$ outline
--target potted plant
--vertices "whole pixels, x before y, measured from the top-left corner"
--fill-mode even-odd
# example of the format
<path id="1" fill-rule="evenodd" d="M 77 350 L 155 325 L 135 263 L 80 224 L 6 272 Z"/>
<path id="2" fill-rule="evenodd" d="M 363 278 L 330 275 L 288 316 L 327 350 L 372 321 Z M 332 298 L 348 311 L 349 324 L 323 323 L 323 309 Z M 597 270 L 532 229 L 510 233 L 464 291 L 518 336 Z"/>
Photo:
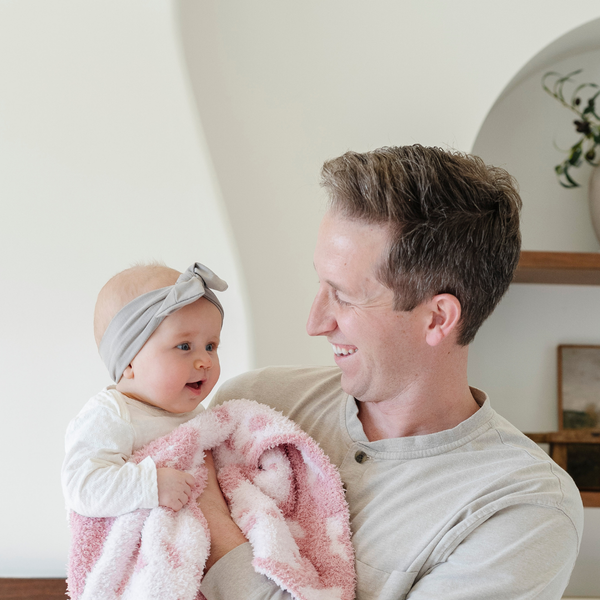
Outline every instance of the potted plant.
<path id="1" fill-rule="evenodd" d="M 543 76 L 542 85 L 544 90 L 563 105 L 578 116 L 573 122 L 576 131 L 580 136 L 576 143 L 571 146 L 564 161 L 554 167 L 559 183 L 566 188 L 580 187 L 574 179 L 570 171 L 586 163 L 597 167 L 600 163 L 595 161 L 598 155 L 596 147 L 600 144 L 600 117 L 596 112 L 595 104 L 600 92 L 600 85 L 593 83 L 581 83 L 577 85 L 574 78 L 582 72 L 581 68 L 564 76 L 556 72 L 548 72 Z M 575 85 L 569 97 L 565 98 L 565 88 L 566 84 Z M 552 79 L 554 80 L 550 87 L 547 82 Z"/>

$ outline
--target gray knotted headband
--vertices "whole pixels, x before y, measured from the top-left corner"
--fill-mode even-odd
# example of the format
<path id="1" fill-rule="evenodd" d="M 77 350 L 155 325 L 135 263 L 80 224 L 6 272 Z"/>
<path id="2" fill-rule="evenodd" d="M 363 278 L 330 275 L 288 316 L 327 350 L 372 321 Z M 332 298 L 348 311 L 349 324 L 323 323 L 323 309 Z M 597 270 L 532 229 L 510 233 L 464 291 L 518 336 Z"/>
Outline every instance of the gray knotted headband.
<path id="1" fill-rule="evenodd" d="M 126 368 L 165 318 L 179 309 L 203 297 L 215 305 L 224 317 L 223 307 L 212 290 L 225 291 L 229 285 L 201 263 L 195 263 L 181 274 L 174 285 L 147 292 L 125 305 L 110 322 L 99 345 L 99 353 L 108 370 L 113 381 L 118 382 Z"/>

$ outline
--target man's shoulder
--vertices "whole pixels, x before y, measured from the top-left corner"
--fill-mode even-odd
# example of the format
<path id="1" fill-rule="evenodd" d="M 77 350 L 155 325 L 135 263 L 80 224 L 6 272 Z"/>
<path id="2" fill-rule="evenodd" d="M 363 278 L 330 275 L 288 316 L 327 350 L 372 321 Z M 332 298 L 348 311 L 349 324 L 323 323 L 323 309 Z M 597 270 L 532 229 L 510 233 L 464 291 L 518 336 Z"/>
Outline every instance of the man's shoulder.
<path id="1" fill-rule="evenodd" d="M 315 395 L 322 395 L 328 391 L 341 391 L 340 383 L 341 373 L 337 367 L 302 366 L 271 366 L 244 373 L 227 381 L 221 386 L 211 402 L 211 406 L 223 403 L 227 400 L 245 398 L 272 405 L 279 404 L 279 398 L 297 398 Z"/>
<path id="2" fill-rule="evenodd" d="M 497 437 L 497 446 L 500 451 L 496 456 L 504 455 L 506 459 L 506 468 L 510 468 L 509 478 L 511 493 L 506 496 L 507 500 L 518 499 L 525 504 L 530 503 L 556 509 L 564 513 L 573 523 L 576 529 L 581 533 L 583 513 L 580 493 L 570 475 L 551 459 L 549 455 L 505 418 L 495 413 L 492 422 L 492 429 Z"/>

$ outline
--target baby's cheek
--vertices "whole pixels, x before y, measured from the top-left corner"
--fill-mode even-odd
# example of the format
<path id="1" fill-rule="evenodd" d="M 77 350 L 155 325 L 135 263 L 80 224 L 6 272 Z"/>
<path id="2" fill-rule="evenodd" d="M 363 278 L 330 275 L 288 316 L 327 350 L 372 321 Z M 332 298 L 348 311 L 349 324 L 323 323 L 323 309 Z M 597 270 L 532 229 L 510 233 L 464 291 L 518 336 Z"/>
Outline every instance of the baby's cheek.
<path id="1" fill-rule="evenodd" d="M 221 370 L 220 367 L 220 363 L 218 359 L 214 363 L 213 361 L 213 365 L 211 369 L 212 373 L 211 374 L 215 382 L 219 379 Z"/>
<path id="2" fill-rule="evenodd" d="M 182 370 L 175 365 L 166 365 L 166 368 L 163 369 L 154 373 L 152 378 L 153 382 L 153 388 L 165 396 L 180 391 L 185 385 L 188 382 L 187 373 L 181 373 Z"/>

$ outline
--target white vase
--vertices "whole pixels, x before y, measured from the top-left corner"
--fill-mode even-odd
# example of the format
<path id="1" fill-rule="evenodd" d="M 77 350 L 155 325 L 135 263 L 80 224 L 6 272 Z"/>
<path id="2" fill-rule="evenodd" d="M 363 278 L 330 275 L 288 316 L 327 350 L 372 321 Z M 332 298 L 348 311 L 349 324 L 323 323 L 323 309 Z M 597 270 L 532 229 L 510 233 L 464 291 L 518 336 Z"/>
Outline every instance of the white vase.
<path id="1" fill-rule="evenodd" d="M 590 177 L 588 191 L 590 213 L 592 224 L 597 238 L 600 242 L 600 166 L 593 169 Z"/>

